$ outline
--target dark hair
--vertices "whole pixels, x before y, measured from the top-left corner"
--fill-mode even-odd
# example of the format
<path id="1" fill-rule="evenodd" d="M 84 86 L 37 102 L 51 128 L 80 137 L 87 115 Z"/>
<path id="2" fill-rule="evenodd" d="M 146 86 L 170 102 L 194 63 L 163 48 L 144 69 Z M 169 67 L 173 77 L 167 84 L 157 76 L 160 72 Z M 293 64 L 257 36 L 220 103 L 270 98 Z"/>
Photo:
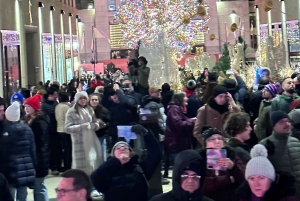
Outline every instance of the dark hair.
<path id="1" fill-rule="evenodd" d="M 72 170 L 68 170 L 62 173 L 61 177 L 66 178 L 74 178 L 74 180 L 73 185 L 75 189 L 85 189 L 86 191 L 86 198 L 88 201 L 92 201 L 91 197 L 90 197 L 92 190 L 92 185 L 91 181 L 89 177 L 84 171 L 77 169 L 70 169 Z"/>
<path id="2" fill-rule="evenodd" d="M 141 60 L 143 61 L 146 66 L 148 62 L 145 57 L 141 56 L 138 58 L 138 61 Z"/>
<path id="3" fill-rule="evenodd" d="M 98 93 L 94 93 L 90 95 L 89 96 L 89 101 L 90 99 L 91 101 L 91 97 L 94 96 L 98 97 L 99 103 L 95 109 L 94 110 L 96 118 L 103 119 L 109 112 L 101 103 L 101 98 L 99 94 Z M 89 103 L 88 103 L 91 107 L 90 102 L 90 100 Z"/>
<path id="4" fill-rule="evenodd" d="M 57 93 L 58 89 L 56 87 L 52 86 L 48 88 L 46 92 L 46 94 L 44 94 L 44 99 L 46 99 L 51 95 L 53 95 L 56 91 Z"/>
<path id="5" fill-rule="evenodd" d="M 206 87 L 201 99 L 202 103 L 205 104 L 207 103 L 209 99 L 213 96 L 214 92 L 214 90 L 213 89 L 218 85 L 217 82 L 209 82 Z"/>
<path id="6" fill-rule="evenodd" d="M 171 89 L 170 85 L 168 83 L 164 83 L 162 86 L 162 91 L 170 91 Z"/>
<path id="7" fill-rule="evenodd" d="M 268 77 L 267 76 L 263 76 L 259 78 L 258 84 L 262 85 L 266 85 L 269 84 L 270 81 Z"/>
<path id="8" fill-rule="evenodd" d="M 100 75 L 96 75 L 95 78 L 97 81 L 100 81 L 101 79 Z"/>
<path id="9" fill-rule="evenodd" d="M 110 90 L 108 93 L 109 96 L 112 96 L 117 95 L 116 91 L 114 90 Z"/>
<path id="10" fill-rule="evenodd" d="M 177 92 L 173 94 L 171 102 L 172 104 L 180 106 L 183 106 L 183 102 L 184 98 L 186 95 L 186 93 L 182 91 L 178 92 Z"/>
<path id="11" fill-rule="evenodd" d="M 69 94 L 66 92 L 59 92 L 58 96 L 59 102 L 69 102 Z"/>
<path id="12" fill-rule="evenodd" d="M 208 81 L 211 82 L 217 82 L 219 76 L 218 73 L 214 72 L 210 72 L 208 75 Z"/>
<path id="13" fill-rule="evenodd" d="M 241 112 L 237 113 L 233 113 L 229 118 L 226 123 L 225 127 L 225 131 L 229 136 L 234 137 L 238 134 L 239 134 L 245 131 L 248 123 L 250 122 L 250 118 L 249 114 Z"/>

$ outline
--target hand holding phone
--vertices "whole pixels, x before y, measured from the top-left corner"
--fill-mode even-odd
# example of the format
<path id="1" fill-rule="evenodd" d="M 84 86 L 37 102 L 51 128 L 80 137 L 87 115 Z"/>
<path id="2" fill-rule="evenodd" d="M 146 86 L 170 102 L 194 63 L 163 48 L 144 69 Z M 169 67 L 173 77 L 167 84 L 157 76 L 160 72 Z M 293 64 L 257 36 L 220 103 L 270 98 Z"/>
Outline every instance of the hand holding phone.
<path id="1" fill-rule="evenodd" d="M 219 166 L 230 170 L 234 167 L 234 163 L 230 160 L 232 159 L 226 158 L 220 158 L 217 163 L 218 163 Z"/>
<path id="2" fill-rule="evenodd" d="M 225 149 L 207 149 L 207 167 L 208 169 L 219 170 L 226 170 L 227 168 L 221 164 L 219 162 L 220 159 L 226 159 L 227 157 L 227 150 Z"/>

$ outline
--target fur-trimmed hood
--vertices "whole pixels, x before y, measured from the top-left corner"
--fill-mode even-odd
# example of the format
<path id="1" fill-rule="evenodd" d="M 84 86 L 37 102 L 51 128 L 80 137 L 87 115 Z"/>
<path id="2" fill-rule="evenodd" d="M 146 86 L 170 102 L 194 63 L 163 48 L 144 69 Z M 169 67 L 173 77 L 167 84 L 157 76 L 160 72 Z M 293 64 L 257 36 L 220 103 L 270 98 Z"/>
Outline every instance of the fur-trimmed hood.
<path id="1" fill-rule="evenodd" d="M 266 192 L 265 196 L 260 200 L 265 201 L 279 201 L 283 200 L 287 197 L 295 196 L 296 190 L 294 183 L 295 181 L 294 177 L 287 173 L 279 172 L 276 175 L 276 181 L 272 183 L 270 189 Z M 237 196 L 242 200 L 245 201 L 250 201 L 251 199 L 252 193 L 249 185 L 247 181 L 245 181 L 236 191 Z"/>

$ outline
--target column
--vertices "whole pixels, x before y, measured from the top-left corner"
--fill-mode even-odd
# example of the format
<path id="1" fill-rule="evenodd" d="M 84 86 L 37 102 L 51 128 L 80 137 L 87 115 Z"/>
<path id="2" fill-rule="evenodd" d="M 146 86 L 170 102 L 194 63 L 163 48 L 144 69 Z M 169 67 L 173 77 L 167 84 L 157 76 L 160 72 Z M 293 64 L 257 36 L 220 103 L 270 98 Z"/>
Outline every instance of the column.
<path id="1" fill-rule="evenodd" d="M 71 48 L 70 46 L 71 52 L 71 62 L 72 72 L 74 76 L 74 61 L 73 46 L 73 38 L 72 34 L 73 36 L 72 29 L 72 20 L 73 14 L 71 13 L 69 13 L 69 31 L 71 43 Z"/>
<path id="2" fill-rule="evenodd" d="M 286 62 L 285 60 L 287 67 L 289 64 L 289 50 L 287 34 L 287 29 L 286 18 L 286 14 L 285 1 L 283 0 L 281 0 L 281 8 L 282 14 L 281 12 L 282 20 L 282 40 L 284 44 L 285 48 Z"/>
<path id="3" fill-rule="evenodd" d="M 53 17 L 53 13 L 55 10 L 56 9 L 52 6 L 50 6 L 50 25 L 51 35 L 52 41 L 51 39 L 52 59 L 52 70 L 53 80 L 50 81 L 52 81 L 57 80 L 57 76 L 56 59 L 56 52 L 55 43 L 54 26 Z"/>
<path id="4" fill-rule="evenodd" d="M 255 6 L 256 12 L 256 21 L 257 37 L 257 46 L 258 48 L 256 49 L 260 50 L 261 41 L 260 38 L 261 40 L 260 36 L 261 38 L 260 34 L 261 36 L 260 29 L 260 20 L 259 9 L 257 5 Z"/>
<path id="5" fill-rule="evenodd" d="M 81 56 L 80 58 L 81 52 L 81 44 L 82 40 L 83 26 L 80 18 L 77 14 L 76 19 L 76 30 L 77 34 L 76 32 L 78 39 L 78 61 L 81 65 Z M 81 66 L 78 66 L 78 70 L 80 67 Z"/>
<path id="6" fill-rule="evenodd" d="M 271 11 L 272 10 L 268 11 L 268 35 L 271 36 L 272 36 L 272 22 Z"/>
<path id="7" fill-rule="evenodd" d="M 64 29 L 64 20 L 63 20 L 65 12 L 64 10 L 61 10 L 60 20 L 61 26 L 62 43 L 62 51 L 63 59 L 62 57 L 63 61 L 63 66 L 64 80 L 65 78 L 64 82 L 67 82 L 68 79 L 67 78 L 66 60 L 65 53 L 65 44 Z"/>
<path id="8" fill-rule="evenodd" d="M 44 83 L 45 78 L 44 75 L 44 71 L 43 54 L 43 41 L 42 37 L 43 29 L 43 22 L 42 13 L 42 9 L 44 6 L 44 4 L 40 3 L 39 2 L 38 15 L 38 21 L 39 29 L 38 27 L 39 32 L 37 33 L 39 33 L 40 49 L 41 53 L 40 54 L 40 70 L 39 68 L 41 75 L 39 80 L 42 80 Z"/>

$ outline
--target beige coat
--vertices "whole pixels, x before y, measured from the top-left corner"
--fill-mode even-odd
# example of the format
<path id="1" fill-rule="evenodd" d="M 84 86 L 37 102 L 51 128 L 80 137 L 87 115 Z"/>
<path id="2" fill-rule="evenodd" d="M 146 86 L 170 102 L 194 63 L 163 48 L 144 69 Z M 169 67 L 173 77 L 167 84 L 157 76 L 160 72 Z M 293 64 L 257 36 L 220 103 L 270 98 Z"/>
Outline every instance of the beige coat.
<path id="1" fill-rule="evenodd" d="M 229 112 L 228 112 L 221 114 L 217 111 L 209 106 L 209 105 L 206 104 L 197 110 L 197 117 L 193 133 L 195 138 L 203 145 L 204 145 L 204 140 L 202 136 L 202 130 L 203 126 L 207 125 L 218 129 L 224 133 L 223 130 L 224 125 L 230 114 L 236 112 L 240 112 L 241 110 L 239 106 L 231 107 L 230 105 Z"/>
<path id="2" fill-rule="evenodd" d="M 65 130 L 65 122 L 66 114 L 68 110 L 70 107 L 71 106 L 67 103 L 60 103 L 56 106 L 55 111 L 55 116 L 57 123 L 57 132 L 63 133 L 67 132 Z"/>

